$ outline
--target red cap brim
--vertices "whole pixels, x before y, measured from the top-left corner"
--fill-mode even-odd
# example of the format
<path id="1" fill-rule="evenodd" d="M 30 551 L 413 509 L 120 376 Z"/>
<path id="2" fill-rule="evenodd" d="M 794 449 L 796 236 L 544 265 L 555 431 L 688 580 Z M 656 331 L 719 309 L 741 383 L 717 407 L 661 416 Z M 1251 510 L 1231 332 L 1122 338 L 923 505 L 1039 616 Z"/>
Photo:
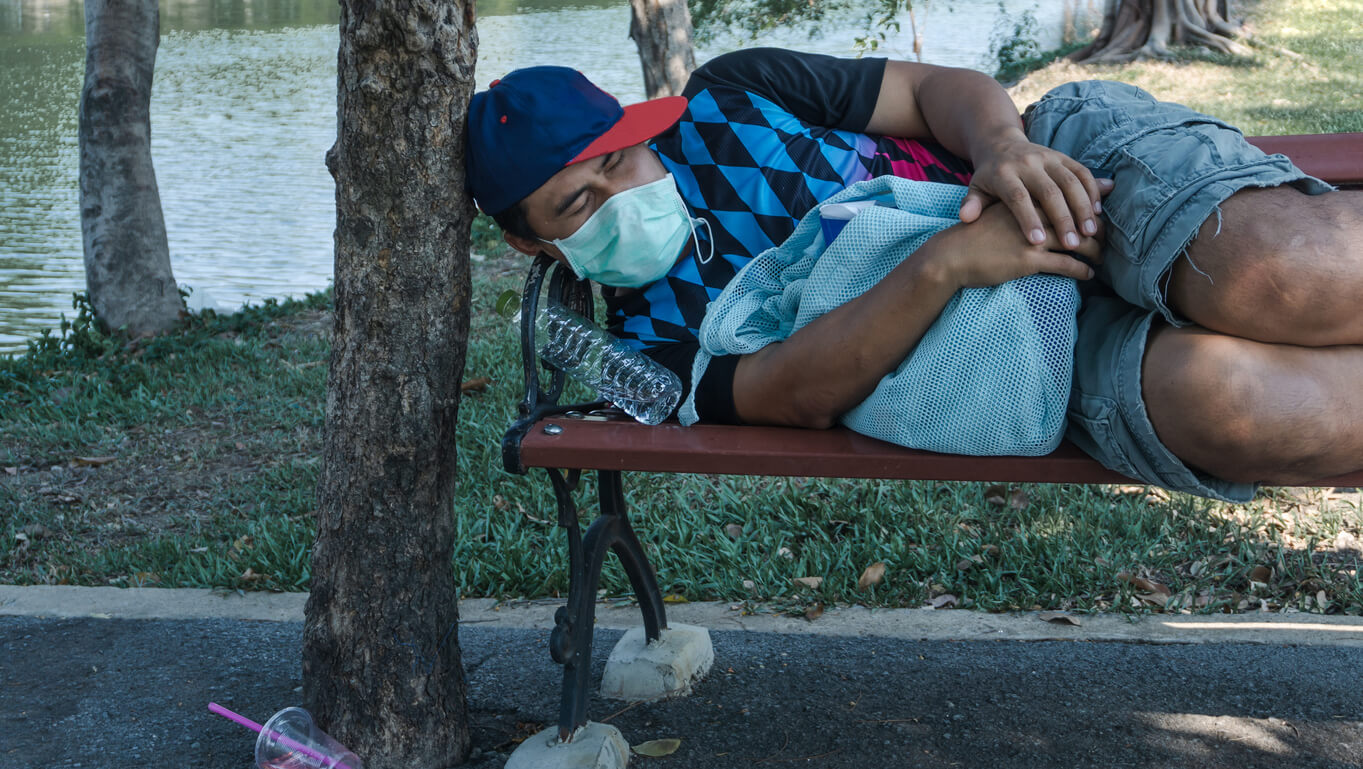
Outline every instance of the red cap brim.
<path id="1" fill-rule="evenodd" d="M 600 136 L 569 161 L 568 165 L 580 162 L 644 142 L 662 133 L 675 124 L 687 107 L 688 99 L 679 96 L 654 99 L 624 107 L 624 113 L 620 120 L 605 133 Z"/>

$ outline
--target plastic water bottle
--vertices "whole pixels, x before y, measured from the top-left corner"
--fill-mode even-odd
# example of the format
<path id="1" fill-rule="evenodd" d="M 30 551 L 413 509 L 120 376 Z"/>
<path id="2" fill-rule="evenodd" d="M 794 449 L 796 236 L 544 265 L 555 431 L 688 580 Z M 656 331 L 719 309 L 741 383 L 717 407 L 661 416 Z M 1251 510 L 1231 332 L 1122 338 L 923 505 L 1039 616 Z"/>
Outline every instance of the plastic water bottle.
<path id="1" fill-rule="evenodd" d="M 682 385 L 676 374 L 640 352 L 629 347 L 579 314 L 556 302 L 549 302 L 536 316 L 536 340 L 540 356 L 569 375 L 595 389 L 603 399 L 611 401 L 628 414 L 644 424 L 655 425 L 666 419 L 676 407 L 682 395 Z"/>

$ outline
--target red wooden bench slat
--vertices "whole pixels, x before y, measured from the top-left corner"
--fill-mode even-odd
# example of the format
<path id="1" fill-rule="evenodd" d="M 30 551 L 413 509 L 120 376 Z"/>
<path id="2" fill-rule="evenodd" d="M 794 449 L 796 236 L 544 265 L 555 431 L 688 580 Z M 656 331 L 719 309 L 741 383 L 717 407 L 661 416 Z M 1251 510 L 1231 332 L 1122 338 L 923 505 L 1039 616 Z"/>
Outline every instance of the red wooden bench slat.
<path id="1" fill-rule="evenodd" d="M 540 467 L 717 474 L 1055 483 L 1137 483 L 1121 474 L 1110 471 L 1067 442 L 1046 457 L 979 457 L 942 454 L 913 450 L 870 438 L 840 427 L 827 430 L 699 424 L 688 428 L 672 422 L 652 427 L 629 421 L 594 422 L 553 416 L 534 425 L 521 443 L 521 456 L 525 467 Z M 1363 487 L 1363 471 L 1302 486 Z M 548 424 L 563 428 L 561 433 L 551 435 L 543 430 Z"/>
<path id="2" fill-rule="evenodd" d="M 1251 143 L 1268 153 L 1281 153 L 1287 155 L 1299 167 L 1308 173 L 1337 185 L 1363 185 L 1363 133 L 1340 133 L 1333 134 L 1249 137 Z"/>
<path id="3" fill-rule="evenodd" d="M 697 425 L 686 429 L 673 422 L 652 428 L 631 421 L 591 422 L 558 417 L 540 421 L 526 435 L 520 447 L 524 467 L 536 467 L 727 474 L 1056 483 L 1132 483 L 1130 479 L 1105 468 L 1068 443 L 1046 457 L 974 457 L 914 451 L 863 436 L 840 427 L 829 430 L 745 426 Z M 1265 151 L 1285 153 L 1304 170 L 1334 184 L 1363 185 L 1363 133 L 1251 137 L 1250 141 Z M 1328 487 L 1363 487 L 1362 471 L 1302 485 Z M 551 423 L 564 428 L 561 434 L 547 435 L 542 428 Z"/>

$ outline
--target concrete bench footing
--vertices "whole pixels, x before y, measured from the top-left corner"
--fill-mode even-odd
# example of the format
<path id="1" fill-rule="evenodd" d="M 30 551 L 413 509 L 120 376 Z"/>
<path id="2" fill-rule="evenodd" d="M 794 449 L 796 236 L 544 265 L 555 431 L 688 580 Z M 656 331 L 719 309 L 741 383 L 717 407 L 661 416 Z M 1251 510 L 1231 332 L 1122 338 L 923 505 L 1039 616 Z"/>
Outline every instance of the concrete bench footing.
<path id="1" fill-rule="evenodd" d="M 605 697 L 630 701 L 647 701 L 689 694 L 692 685 L 710 671 L 714 658 L 713 648 L 707 628 L 688 625 L 673 625 L 662 630 L 658 641 L 646 644 L 644 628 L 638 627 L 628 630 L 611 652 L 602 677 L 601 694 Z"/>
<path id="2" fill-rule="evenodd" d="M 552 726 L 527 739 L 514 751 L 503 769 L 626 769 L 630 748 L 618 728 L 605 724 L 590 722 L 575 733 L 572 742 L 559 743 L 558 726 Z"/>

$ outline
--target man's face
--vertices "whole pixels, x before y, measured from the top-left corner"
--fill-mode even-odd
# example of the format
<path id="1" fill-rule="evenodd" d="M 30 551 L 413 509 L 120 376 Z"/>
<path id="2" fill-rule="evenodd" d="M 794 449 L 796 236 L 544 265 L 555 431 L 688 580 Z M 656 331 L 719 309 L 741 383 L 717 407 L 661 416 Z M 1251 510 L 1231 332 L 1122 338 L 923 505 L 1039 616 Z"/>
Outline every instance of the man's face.
<path id="1" fill-rule="evenodd" d="M 568 166 L 558 172 L 523 200 L 527 221 L 536 235 L 549 241 L 570 236 L 598 210 L 605 201 L 617 193 L 662 179 L 666 176 L 666 171 L 654 153 L 643 143 Z M 518 237 L 508 233 L 503 236 L 511 246 L 529 255 L 543 251 L 561 262 L 565 260 L 558 248 L 552 244 Z"/>

